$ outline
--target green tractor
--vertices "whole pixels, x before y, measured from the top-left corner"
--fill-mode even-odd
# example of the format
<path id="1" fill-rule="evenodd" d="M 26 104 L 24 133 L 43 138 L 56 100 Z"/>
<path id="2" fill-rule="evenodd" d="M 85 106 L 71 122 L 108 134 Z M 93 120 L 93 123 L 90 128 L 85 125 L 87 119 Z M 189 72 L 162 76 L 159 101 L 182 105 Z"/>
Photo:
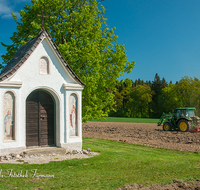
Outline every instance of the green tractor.
<path id="1" fill-rule="evenodd" d="M 163 113 L 158 123 L 157 123 L 159 127 L 162 123 L 163 125 L 163 130 L 165 131 L 178 130 L 182 132 L 185 132 L 193 130 L 193 132 L 199 132 L 200 123 L 200 119 L 197 115 L 196 117 L 194 112 L 195 108 L 194 108 L 176 108 L 176 113 L 172 113 L 170 112 L 167 114 Z"/>

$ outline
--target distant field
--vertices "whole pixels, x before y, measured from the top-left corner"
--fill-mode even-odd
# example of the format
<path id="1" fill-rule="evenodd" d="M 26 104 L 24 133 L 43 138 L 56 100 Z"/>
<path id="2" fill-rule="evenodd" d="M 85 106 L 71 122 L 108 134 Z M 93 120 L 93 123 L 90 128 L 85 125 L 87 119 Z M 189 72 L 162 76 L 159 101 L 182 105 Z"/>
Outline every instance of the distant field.
<path id="1" fill-rule="evenodd" d="M 99 121 L 104 122 L 123 122 L 138 123 L 157 123 L 159 119 L 145 118 L 131 118 L 115 117 L 105 117 L 105 119 L 102 119 Z M 89 121 L 98 121 L 93 119 L 91 120 Z"/>

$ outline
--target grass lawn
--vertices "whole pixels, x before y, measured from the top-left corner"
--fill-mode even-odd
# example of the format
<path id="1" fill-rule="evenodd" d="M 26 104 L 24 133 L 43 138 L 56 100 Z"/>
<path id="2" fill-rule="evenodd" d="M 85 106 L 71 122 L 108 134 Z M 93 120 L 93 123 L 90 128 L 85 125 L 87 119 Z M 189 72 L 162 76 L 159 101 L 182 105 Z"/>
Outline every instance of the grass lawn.
<path id="1" fill-rule="evenodd" d="M 140 145 L 126 144 L 127 143 L 106 140 L 87 138 L 83 138 L 83 148 L 90 148 L 94 151 L 100 152 L 100 155 L 86 159 L 77 159 L 58 162 L 50 162 L 49 164 L 33 165 L 25 164 L 21 165 L 13 164 L 0 164 L 0 171 L 2 170 L 0 176 L 3 175 L 0 179 L 0 189 L 38 189 L 36 188 L 45 189 L 91 189 L 116 189 L 117 187 L 121 187 L 126 184 L 132 184 L 134 183 L 146 185 L 172 183 L 172 179 L 189 180 L 200 178 L 200 171 L 199 167 L 200 153 L 195 153 L 183 152 L 156 148 L 152 148 Z M 13 172 L 18 173 L 22 170 L 23 174 L 28 171 L 28 178 L 14 178 L 8 177 L 7 169 L 13 169 Z M 32 169 L 37 169 L 37 175 L 54 175 L 54 178 L 31 177 L 33 176 Z"/>
<path id="2" fill-rule="evenodd" d="M 105 117 L 105 119 L 102 119 L 99 121 L 104 122 L 125 122 L 140 123 L 156 123 L 160 120 L 159 119 L 149 118 L 131 118 L 115 117 Z M 93 119 L 92 119 L 91 121 L 98 121 Z"/>

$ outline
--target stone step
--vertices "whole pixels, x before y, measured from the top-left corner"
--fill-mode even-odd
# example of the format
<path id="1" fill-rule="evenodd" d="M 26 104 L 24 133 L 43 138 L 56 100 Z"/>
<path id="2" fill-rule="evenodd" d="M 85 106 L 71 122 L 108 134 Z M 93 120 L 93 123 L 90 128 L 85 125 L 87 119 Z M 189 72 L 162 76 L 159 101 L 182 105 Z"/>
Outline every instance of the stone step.
<path id="1" fill-rule="evenodd" d="M 65 148 L 51 147 L 44 147 L 42 148 L 36 148 L 30 149 L 26 149 L 24 152 L 25 155 L 29 156 L 33 155 L 32 156 L 49 155 L 55 155 L 59 154 L 62 155 L 66 153 L 66 149 Z"/>

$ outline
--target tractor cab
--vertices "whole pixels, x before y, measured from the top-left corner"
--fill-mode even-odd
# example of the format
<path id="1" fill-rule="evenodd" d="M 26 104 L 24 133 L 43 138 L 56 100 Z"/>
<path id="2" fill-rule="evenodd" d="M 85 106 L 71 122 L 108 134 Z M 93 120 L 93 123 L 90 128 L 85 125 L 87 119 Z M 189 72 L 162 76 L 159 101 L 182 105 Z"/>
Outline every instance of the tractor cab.
<path id="1" fill-rule="evenodd" d="M 184 117 L 188 118 L 191 117 L 195 117 L 195 113 L 194 112 L 195 108 L 176 108 L 176 116 L 177 118 Z"/>

